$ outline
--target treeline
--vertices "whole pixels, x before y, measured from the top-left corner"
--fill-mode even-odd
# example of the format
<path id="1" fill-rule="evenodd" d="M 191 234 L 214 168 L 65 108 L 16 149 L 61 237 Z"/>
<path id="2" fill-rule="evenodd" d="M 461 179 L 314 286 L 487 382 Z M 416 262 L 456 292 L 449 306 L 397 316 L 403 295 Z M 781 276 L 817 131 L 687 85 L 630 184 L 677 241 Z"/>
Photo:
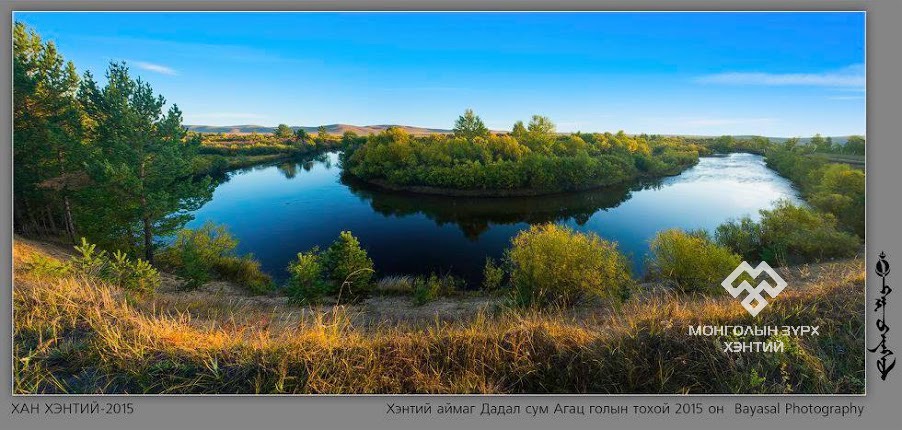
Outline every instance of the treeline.
<path id="1" fill-rule="evenodd" d="M 65 61 L 52 42 L 44 42 L 37 33 L 16 22 L 14 29 L 14 122 L 13 149 L 15 158 L 14 181 L 14 230 L 22 234 L 60 236 L 74 243 L 82 236 L 106 249 L 119 249 L 153 262 L 156 237 L 177 231 L 188 219 L 188 212 L 196 209 L 211 197 L 213 187 L 209 178 L 194 175 L 193 164 L 201 145 L 199 136 L 189 136 L 182 124 L 182 114 L 175 104 L 166 109 L 166 101 L 144 81 L 132 77 L 124 63 L 111 63 L 106 73 L 106 84 L 99 85 L 89 71 L 79 76 L 73 63 Z"/>
<path id="2" fill-rule="evenodd" d="M 191 133 L 200 136 L 201 142 L 200 154 L 232 156 L 245 155 L 288 154 L 305 155 L 315 152 L 320 152 L 339 148 L 343 144 L 350 142 L 359 137 L 354 133 L 348 130 L 342 137 L 329 134 L 324 127 L 320 127 L 319 133 L 313 135 L 301 128 L 293 130 L 285 124 L 280 124 L 272 134 L 259 133 L 241 134 L 211 133 Z"/>
<path id="3" fill-rule="evenodd" d="M 399 186 L 425 186 L 443 189 L 468 190 L 507 190 L 564 191 L 616 184 L 640 177 L 674 174 L 697 162 L 702 147 L 671 137 L 651 139 L 647 135 L 631 136 L 622 133 L 575 133 L 567 135 L 558 134 L 552 121 L 542 116 L 535 115 L 527 125 L 517 121 L 510 133 L 491 133 L 477 115 L 468 109 L 457 121 L 453 135 L 412 136 L 398 128 L 391 128 L 377 135 L 370 136 L 361 145 L 350 145 L 343 157 L 346 172 L 365 180 Z"/>
<path id="4" fill-rule="evenodd" d="M 755 136 L 739 138 L 727 135 L 714 138 L 686 138 L 687 142 L 696 144 L 704 147 L 715 153 L 744 152 L 765 155 L 769 149 L 790 149 L 801 154 L 812 154 L 816 153 L 827 154 L 841 154 L 859 156 L 865 155 L 865 139 L 860 136 L 849 136 L 845 143 L 834 142 L 831 137 L 823 137 L 819 134 L 816 134 L 804 142 L 798 137 L 789 138 L 782 142 L 775 142 L 765 137 Z"/>
<path id="5" fill-rule="evenodd" d="M 806 200 L 814 207 L 835 218 L 841 228 L 863 238 L 865 231 L 865 172 L 843 163 L 831 163 L 825 157 L 815 154 L 808 154 L 804 147 L 794 146 L 784 146 L 770 150 L 766 158 L 767 165 L 797 184 Z"/>

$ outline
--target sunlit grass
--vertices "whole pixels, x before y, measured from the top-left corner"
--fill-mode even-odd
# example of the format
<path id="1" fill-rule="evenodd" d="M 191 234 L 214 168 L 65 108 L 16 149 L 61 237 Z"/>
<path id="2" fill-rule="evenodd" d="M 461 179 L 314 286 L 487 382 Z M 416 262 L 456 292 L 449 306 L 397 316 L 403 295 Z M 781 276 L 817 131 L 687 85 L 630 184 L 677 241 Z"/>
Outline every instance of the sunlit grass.
<path id="1" fill-rule="evenodd" d="M 818 273 L 805 269 L 810 280 L 787 289 L 755 320 L 733 298 L 669 293 L 636 295 L 617 309 L 500 310 L 453 322 L 401 323 L 355 326 L 352 307 L 295 307 L 293 318 L 278 322 L 279 316 L 240 302 L 210 303 L 208 310 L 195 302 L 193 313 L 153 296 L 129 293 L 101 282 L 31 268 L 34 258 L 50 258 L 34 247 L 16 242 L 14 252 L 15 279 L 14 300 L 15 317 L 14 370 L 16 393 L 621 393 L 863 393 L 864 362 L 863 269 L 859 260 L 824 267 Z M 820 325 L 819 337 L 783 339 L 789 344 L 785 353 L 723 354 L 720 339 L 688 335 L 688 327 L 697 324 Z"/>

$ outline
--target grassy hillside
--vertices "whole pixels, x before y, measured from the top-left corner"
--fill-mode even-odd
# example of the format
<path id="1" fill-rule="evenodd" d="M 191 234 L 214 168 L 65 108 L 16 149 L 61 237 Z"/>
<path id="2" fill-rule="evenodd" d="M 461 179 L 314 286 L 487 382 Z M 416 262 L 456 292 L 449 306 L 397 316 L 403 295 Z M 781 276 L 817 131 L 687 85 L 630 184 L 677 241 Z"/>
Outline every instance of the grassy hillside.
<path id="1" fill-rule="evenodd" d="M 710 297 L 648 291 L 638 294 L 617 309 L 600 304 L 564 311 L 488 309 L 454 321 L 440 322 L 437 318 L 368 325 L 355 322 L 367 306 L 287 309 L 216 294 L 176 301 L 177 293 L 136 296 L 100 281 L 53 272 L 53 261 L 66 255 L 18 238 L 14 246 L 14 392 L 21 393 L 627 393 L 863 393 L 864 361 L 863 262 L 856 260 L 781 270 L 791 285 L 755 320 L 726 294 Z M 721 339 L 688 335 L 688 327 L 699 324 L 820 325 L 819 337 L 780 338 L 787 346 L 784 353 L 723 353 Z"/>

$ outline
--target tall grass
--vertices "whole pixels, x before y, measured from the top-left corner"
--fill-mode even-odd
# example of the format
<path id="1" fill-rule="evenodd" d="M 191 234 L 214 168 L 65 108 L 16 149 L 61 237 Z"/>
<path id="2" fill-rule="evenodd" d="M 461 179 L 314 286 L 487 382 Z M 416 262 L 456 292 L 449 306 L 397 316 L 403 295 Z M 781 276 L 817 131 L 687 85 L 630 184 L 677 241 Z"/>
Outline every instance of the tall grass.
<path id="1" fill-rule="evenodd" d="M 151 296 L 134 296 L 122 289 L 94 279 L 32 269 L 29 263 L 39 251 L 17 243 L 15 247 L 14 332 L 14 384 L 16 393 L 593 393 L 862 393 L 864 366 L 863 269 L 859 263 L 836 265 L 817 282 L 788 288 L 755 320 L 731 298 L 690 298 L 683 295 L 648 295 L 627 301 L 619 310 L 582 316 L 560 310 L 505 310 L 458 322 L 439 322 L 418 326 L 404 324 L 355 327 L 348 307 L 314 308 L 293 325 L 277 326 L 227 318 L 200 321 L 190 314 L 159 306 Z M 723 354 L 718 339 L 687 335 L 688 327 L 696 324 L 821 325 L 819 337 L 790 338 L 786 354 Z"/>

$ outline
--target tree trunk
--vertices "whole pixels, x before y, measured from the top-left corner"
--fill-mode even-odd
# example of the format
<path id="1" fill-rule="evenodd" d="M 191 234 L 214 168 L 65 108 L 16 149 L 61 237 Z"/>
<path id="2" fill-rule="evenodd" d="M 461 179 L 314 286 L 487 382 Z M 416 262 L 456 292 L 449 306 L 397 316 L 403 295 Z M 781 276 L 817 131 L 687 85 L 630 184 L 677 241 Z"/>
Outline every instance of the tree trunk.
<path id="1" fill-rule="evenodd" d="M 49 205 L 47 205 L 46 208 L 46 216 L 49 221 L 50 227 L 51 230 L 53 235 L 55 235 L 59 234 L 59 231 L 57 227 L 55 219 L 54 214 Z"/>
<path id="2" fill-rule="evenodd" d="M 145 259 L 148 263 L 152 264 L 154 263 L 153 234 L 152 223 L 149 217 L 145 217 L 143 220 L 144 230 L 144 237 Z M 142 197 L 142 201 L 144 200 Z"/>
<path id="3" fill-rule="evenodd" d="M 76 243 L 76 232 L 74 223 L 72 215 L 71 206 L 68 196 L 66 195 L 64 199 L 65 220 L 64 221 L 66 232 L 70 241 L 74 244 Z"/>
<path id="4" fill-rule="evenodd" d="M 148 263 L 153 264 L 154 262 L 153 237 L 153 228 L 151 219 L 149 215 L 146 193 L 144 188 L 145 184 L 146 172 L 145 167 L 146 161 L 142 158 L 139 169 L 139 177 L 141 181 L 141 205 L 144 213 L 143 220 L 144 239 L 145 259 Z"/>

